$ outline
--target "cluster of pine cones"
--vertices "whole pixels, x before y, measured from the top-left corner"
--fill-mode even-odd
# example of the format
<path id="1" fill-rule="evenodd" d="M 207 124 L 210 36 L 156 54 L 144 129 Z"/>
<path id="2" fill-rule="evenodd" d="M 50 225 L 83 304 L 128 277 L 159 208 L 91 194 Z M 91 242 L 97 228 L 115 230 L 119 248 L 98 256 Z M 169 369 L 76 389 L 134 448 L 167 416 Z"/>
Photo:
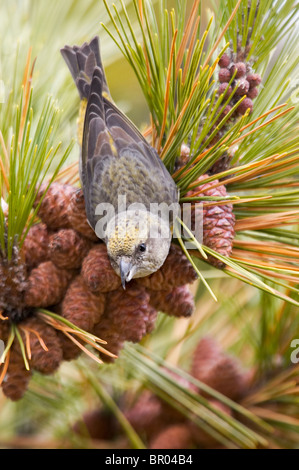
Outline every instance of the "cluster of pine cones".
<path id="1" fill-rule="evenodd" d="M 69 337 L 45 321 L 44 317 L 38 313 L 41 308 L 54 312 L 78 327 L 107 342 L 105 348 L 111 355 L 99 352 L 102 362 L 113 362 L 126 341 L 139 342 L 142 337 L 153 330 L 158 311 L 178 317 L 189 317 L 194 309 L 193 298 L 187 286 L 197 278 L 196 272 L 178 245 L 172 243 L 169 255 L 160 270 L 147 277 L 131 281 L 123 291 L 120 279 L 110 265 L 105 244 L 99 240 L 87 222 L 83 192 L 69 185 L 53 183 L 44 196 L 45 187 L 41 188 L 35 203 L 41 202 L 38 213 L 41 221 L 30 228 L 21 252 L 12 270 L 13 290 L 5 282 L 5 276 L 0 276 L 7 297 L 0 299 L 0 338 L 7 344 L 11 323 L 15 323 L 26 348 L 30 369 L 26 370 L 19 342 L 15 339 L 10 351 L 7 371 L 4 364 L 0 366 L 0 377 L 4 394 L 13 400 L 21 398 L 27 387 L 33 370 L 46 374 L 54 373 L 62 361 L 76 358 L 83 351 Z M 224 255 L 230 256 L 234 234 L 234 218 L 231 205 L 204 206 L 203 222 L 204 243 Z M 198 180 L 198 186 L 189 195 L 201 189 L 203 195 L 226 196 L 225 186 L 210 189 L 211 183 L 203 184 L 206 174 Z M 17 300 L 18 310 L 9 307 L 18 290 L 20 295 Z M 223 267 L 215 258 L 210 257 L 209 261 L 218 267 Z M 194 216 L 196 210 L 196 203 L 192 211 Z"/>
<path id="2" fill-rule="evenodd" d="M 258 96 L 258 87 L 261 82 L 261 76 L 254 72 L 253 66 L 254 60 L 247 60 L 251 45 L 249 40 L 244 48 L 241 44 L 241 39 L 239 39 L 237 45 L 237 51 L 233 52 L 232 48 L 229 48 L 227 52 L 222 55 L 219 61 L 219 65 L 220 69 L 218 75 L 219 86 L 217 92 L 219 95 L 224 93 L 224 102 L 235 91 L 230 101 L 223 110 L 216 125 L 231 111 L 233 107 L 241 98 L 245 96 L 243 100 L 232 114 L 229 121 L 233 121 L 240 116 L 244 115 L 248 109 L 253 112 L 253 100 Z M 230 163 L 233 156 L 230 152 L 225 152 L 223 156 L 215 163 L 209 171 L 210 174 L 216 174 L 226 170 L 230 167 Z M 225 134 L 228 122 L 215 136 L 211 143 L 213 146 Z"/>
<path id="3" fill-rule="evenodd" d="M 238 102 L 241 97 L 246 95 L 246 97 L 236 109 L 236 113 L 240 115 L 244 115 L 247 109 L 253 110 L 253 100 L 258 96 L 258 86 L 261 82 L 261 77 L 258 73 L 253 73 L 252 67 L 247 63 L 242 61 L 238 61 L 238 53 L 236 59 L 234 59 L 235 54 L 230 51 L 228 53 L 224 53 L 219 61 L 220 70 L 218 75 L 218 79 L 220 83 L 218 90 L 219 95 L 223 93 L 229 96 L 235 88 L 235 93 L 230 104 L 227 105 L 226 114 L 230 111 L 233 105 Z M 234 78 L 230 86 L 229 83 L 234 75 Z"/>
<path id="4" fill-rule="evenodd" d="M 151 449 L 181 449 L 204 448 L 220 448 L 221 446 L 216 439 L 196 425 L 191 419 L 187 419 L 184 415 L 151 392 L 146 390 L 134 401 L 130 398 L 123 397 L 120 401 L 122 405 L 124 414 L 135 430 Z M 193 355 L 190 374 L 197 379 L 238 403 L 246 394 L 250 386 L 251 378 L 250 372 L 244 370 L 239 362 L 234 358 L 223 352 L 218 344 L 209 337 L 204 337 L 198 344 Z M 78 422 L 74 426 L 75 432 L 86 435 L 86 430 L 91 438 L 110 441 L 121 436 L 121 431 L 114 417 L 105 410 L 98 410 L 87 413 L 83 417 L 84 426 Z M 189 382 L 175 375 L 175 379 L 181 386 L 194 393 L 199 394 L 208 399 L 209 403 L 217 410 L 232 416 L 233 411 L 221 402 L 210 398 L 202 391 Z"/>

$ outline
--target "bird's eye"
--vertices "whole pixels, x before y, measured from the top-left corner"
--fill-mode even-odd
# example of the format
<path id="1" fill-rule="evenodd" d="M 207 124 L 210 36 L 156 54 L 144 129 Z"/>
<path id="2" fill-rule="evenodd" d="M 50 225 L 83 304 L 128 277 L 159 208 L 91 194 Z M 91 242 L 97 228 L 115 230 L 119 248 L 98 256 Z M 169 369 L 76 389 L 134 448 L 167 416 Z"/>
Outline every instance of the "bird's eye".
<path id="1" fill-rule="evenodd" d="M 141 243 L 139 246 L 139 251 L 141 252 L 145 252 L 146 250 L 146 244 L 145 243 Z"/>

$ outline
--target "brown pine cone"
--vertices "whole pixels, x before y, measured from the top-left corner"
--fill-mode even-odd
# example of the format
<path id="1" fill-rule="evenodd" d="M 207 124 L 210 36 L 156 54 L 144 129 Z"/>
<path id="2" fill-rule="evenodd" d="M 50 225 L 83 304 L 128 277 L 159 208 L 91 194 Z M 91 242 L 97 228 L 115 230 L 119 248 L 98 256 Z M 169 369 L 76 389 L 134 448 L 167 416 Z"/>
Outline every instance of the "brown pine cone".
<path id="1" fill-rule="evenodd" d="M 68 218 L 68 208 L 72 196 L 76 190 L 73 186 L 54 182 L 49 188 L 38 210 L 38 215 L 48 228 L 53 229 L 67 228 L 70 226 Z M 37 195 L 34 205 L 36 208 L 46 190 L 47 184 L 43 183 Z"/>
<path id="2" fill-rule="evenodd" d="M 231 115 L 229 119 L 220 132 L 218 132 L 212 145 L 218 142 L 222 135 L 222 132 L 228 128 L 230 122 L 235 121 L 240 115 L 244 115 L 248 108 L 252 113 L 253 108 L 253 104 L 252 100 L 257 96 L 257 87 L 261 82 L 261 75 L 254 73 L 253 67 L 256 59 L 252 56 L 248 59 L 252 46 L 251 36 L 254 28 L 249 28 L 246 44 L 242 45 L 242 29 L 237 28 L 237 46 L 235 51 L 229 47 L 219 60 L 219 64 L 220 68 L 218 78 L 219 85 L 217 90 L 219 95 L 227 92 L 230 96 L 234 88 L 235 94 L 232 96 L 228 105 L 230 109 L 237 103 L 241 96 L 246 95 L 246 98 Z M 213 174 L 217 174 L 216 167 L 208 170 Z M 251 6 L 249 1 L 248 14 L 252 15 Z M 255 14 L 256 15 L 259 7 L 258 2 Z M 252 22 L 254 24 L 256 16 Z M 230 161 L 226 161 L 228 166 Z"/>
<path id="3" fill-rule="evenodd" d="M 251 99 L 248 97 L 246 97 L 238 107 L 236 111 L 238 114 L 243 115 L 245 114 L 248 109 L 249 109 L 251 113 L 253 109 L 253 104 L 252 99 Z"/>
<path id="4" fill-rule="evenodd" d="M 37 223 L 39 224 L 34 225 L 29 229 L 28 233 L 24 242 L 23 248 L 25 256 L 25 261 L 28 268 L 31 269 L 39 265 L 40 263 L 48 260 L 48 253 L 49 237 L 48 230 L 46 225 L 42 223 Z"/>
<path id="5" fill-rule="evenodd" d="M 235 358 L 227 356 L 222 359 L 218 364 L 214 366 L 210 373 L 207 377 L 207 384 L 224 395 L 234 400 L 240 400 L 245 394 L 248 389 L 249 385 L 248 380 L 248 374 L 242 369 L 240 364 Z"/>
<path id="6" fill-rule="evenodd" d="M 86 284 L 92 292 L 109 292 L 118 289 L 121 285 L 121 280 L 112 267 L 108 257 L 106 245 L 102 243 L 94 246 L 89 252 L 83 261 L 82 266 L 82 275 Z"/>
<path id="7" fill-rule="evenodd" d="M 196 272 L 180 247 L 174 244 L 172 244 L 170 248 L 169 254 L 161 268 L 154 273 L 146 277 L 136 279 L 137 283 L 151 290 L 160 291 L 160 290 L 167 291 L 179 286 L 194 282 L 197 278 Z"/>
<path id="8" fill-rule="evenodd" d="M 231 61 L 230 55 L 226 53 L 224 53 L 219 60 L 218 64 L 220 67 L 221 68 L 227 68 L 229 65 Z"/>
<path id="9" fill-rule="evenodd" d="M 21 354 L 12 347 L 10 351 L 9 363 L 7 371 L 3 382 L 2 383 L 2 390 L 5 396 L 13 401 L 16 401 L 22 398 L 27 388 L 32 374 L 31 370 L 26 370 L 23 358 Z"/>
<path id="10" fill-rule="evenodd" d="M 97 241 L 99 240 L 94 231 L 90 226 L 87 220 L 86 214 L 85 205 L 84 195 L 82 189 L 77 189 L 72 196 L 68 208 L 68 219 L 71 226 L 74 229 L 82 235 L 92 241 Z"/>
<path id="11" fill-rule="evenodd" d="M 225 83 L 229 82 L 231 77 L 231 73 L 230 73 L 229 69 L 225 68 L 221 68 L 218 74 L 218 79 L 220 83 Z"/>
<path id="12" fill-rule="evenodd" d="M 230 48 L 222 56 L 219 61 L 220 68 L 218 78 L 219 85 L 217 91 L 218 95 L 224 93 L 227 97 L 231 95 L 233 90 L 236 90 L 226 107 L 230 110 L 239 100 L 241 96 L 247 96 L 244 100 L 231 115 L 229 119 L 209 144 L 209 146 L 215 145 L 223 135 L 228 126 L 237 119 L 240 115 L 244 115 L 247 110 L 251 113 L 253 110 L 253 100 L 258 96 L 258 86 L 261 82 L 261 75 L 252 72 L 253 61 L 252 57 L 248 62 L 247 58 L 252 44 L 248 36 L 245 48 L 240 40 L 237 41 L 237 51 L 235 54 Z M 216 174 L 219 172 L 224 171 L 230 167 L 230 160 L 224 156 L 209 169 L 209 174 Z M 217 124 L 217 126 L 227 113 L 223 112 Z"/>
<path id="13" fill-rule="evenodd" d="M 7 340 L 9 335 L 10 329 L 10 322 L 6 320 L 1 320 L 0 318 L 0 340 L 4 341 L 5 344 Z"/>
<path id="14" fill-rule="evenodd" d="M 74 324 L 85 331 L 92 332 L 93 327 L 101 318 L 104 311 L 105 302 L 105 298 L 104 294 L 100 294 L 96 295 L 91 292 L 83 281 L 82 276 L 77 276 L 70 285 L 67 291 L 61 306 L 61 315 L 66 318 Z M 81 355 L 82 351 L 77 345 L 61 332 L 57 332 L 63 352 L 63 359 L 69 361 L 75 359 Z M 82 343 L 82 341 L 77 338 L 75 339 Z"/>
<path id="15" fill-rule="evenodd" d="M 247 75 L 247 81 L 249 82 L 250 86 L 251 89 L 257 87 L 259 84 L 260 86 L 261 80 L 262 80 L 260 75 L 256 73 L 251 73 Z"/>
<path id="16" fill-rule="evenodd" d="M 249 377 L 247 373 L 243 371 L 240 364 L 236 358 L 232 357 L 221 351 L 219 345 L 210 338 L 203 338 L 199 343 L 193 355 L 191 374 L 197 379 L 201 381 L 228 397 L 234 400 L 240 399 L 245 393 L 248 387 L 248 381 Z"/>
<path id="17" fill-rule="evenodd" d="M 239 96 L 243 96 L 246 95 L 249 90 L 249 83 L 246 79 L 242 78 L 244 79 L 240 79 L 237 83 L 235 95 L 239 97 Z"/>
<path id="18" fill-rule="evenodd" d="M 194 229 L 194 220 L 197 209 L 201 212 L 202 208 L 203 228 L 203 244 L 224 256 L 229 257 L 232 251 L 232 245 L 235 233 L 234 231 L 235 221 L 235 217 L 233 213 L 233 208 L 232 204 L 208 206 L 207 203 L 203 202 L 202 206 L 195 202 L 194 204 L 191 223 Z M 199 196 L 222 197 L 228 196 L 224 184 L 215 188 L 210 189 L 210 187 L 219 181 L 217 180 L 205 184 L 204 181 L 209 175 L 202 175 L 198 180 L 200 184 L 195 188 L 186 194 L 191 198 L 198 190 L 202 191 Z M 212 256 L 208 255 L 208 260 L 211 264 L 220 269 L 225 268 L 225 263 L 217 259 Z"/>
<path id="19" fill-rule="evenodd" d="M 63 360 L 68 361 L 70 361 L 76 359 L 81 355 L 82 351 L 76 344 L 69 339 L 66 335 L 59 331 L 57 331 L 57 337 L 58 337 L 63 354 Z M 80 341 L 77 337 L 76 340 Z"/>
<path id="20" fill-rule="evenodd" d="M 246 74 L 246 64 L 243 62 L 237 62 L 233 63 L 230 69 L 231 73 L 232 74 L 236 72 L 235 78 L 237 79 L 245 76 Z"/>
<path id="21" fill-rule="evenodd" d="M 47 307 L 59 303 L 62 299 L 66 291 L 68 285 L 73 275 L 74 274 L 70 271 L 59 269 L 50 261 L 42 263 L 37 267 L 33 269 L 28 279 L 28 288 L 25 294 L 25 302 L 28 307 Z"/>
<path id="22" fill-rule="evenodd" d="M 258 96 L 259 92 L 258 88 L 256 87 L 252 87 L 254 88 L 250 88 L 247 94 L 247 98 L 251 99 L 252 100 L 253 100 Z"/>
<path id="23" fill-rule="evenodd" d="M 200 378 L 197 376 L 198 372 L 196 371 L 200 371 L 201 375 L 206 372 L 204 371 L 209 369 L 211 365 L 215 365 L 221 359 L 222 355 L 222 351 L 219 345 L 211 338 L 207 336 L 202 338 L 199 342 L 193 354 L 191 369 L 190 374 L 196 378 Z"/>
<path id="24" fill-rule="evenodd" d="M 67 269 L 77 269 L 81 267 L 82 261 L 91 247 L 91 242 L 80 236 L 74 229 L 63 229 L 51 235 L 49 242 L 49 255 L 51 260 L 57 267 Z"/>
<path id="25" fill-rule="evenodd" d="M 104 410 L 94 410 L 84 414 L 81 421 L 77 421 L 73 427 L 74 432 L 84 437 L 89 437 L 93 439 L 102 440 L 110 440 L 114 438 L 116 431 L 116 420 L 114 416 L 111 412 Z"/>
<path id="26" fill-rule="evenodd" d="M 103 294 L 94 295 L 85 284 L 83 278 L 79 275 L 71 283 L 66 293 L 62 303 L 62 316 L 83 330 L 91 332 L 95 324 L 99 322 L 100 318 L 104 311 L 105 305 L 105 298 Z"/>
<path id="27" fill-rule="evenodd" d="M 194 300 L 192 295 L 189 290 L 188 286 L 180 286 L 175 288 L 170 291 L 150 291 L 150 302 L 153 307 L 158 310 L 170 315 L 178 317 L 187 317 L 191 316 L 194 310 Z"/>
<path id="28" fill-rule="evenodd" d="M 130 408 L 125 411 L 125 415 L 138 434 L 145 434 L 146 438 L 150 439 L 157 435 L 163 427 L 184 422 L 186 419 L 184 415 L 165 401 L 160 399 L 150 391 L 146 390 L 140 396 L 136 402 Z M 166 370 L 167 374 L 173 376 L 174 380 L 186 389 L 197 392 L 196 387 L 192 385 L 189 381 L 176 374 Z"/>
<path id="29" fill-rule="evenodd" d="M 105 313 L 112 320 L 119 330 L 123 340 L 134 342 L 139 342 L 146 333 L 151 310 L 149 306 L 149 300 L 150 296 L 142 286 L 138 285 L 133 282 L 127 285 L 125 292 L 122 287 L 114 291 L 107 294 L 107 305 Z"/>
<path id="30" fill-rule="evenodd" d="M 168 417 L 164 413 L 161 400 L 150 391 L 144 391 L 133 406 L 128 410 L 126 410 L 124 414 L 132 426 L 139 435 L 145 435 L 148 439 L 158 434 L 163 427 L 169 423 Z"/>
<path id="31" fill-rule="evenodd" d="M 236 89 L 235 93 L 228 105 L 232 106 L 236 104 L 240 98 L 240 96 L 247 95 L 249 100 L 248 94 L 252 89 L 258 86 L 261 82 L 261 75 L 252 72 L 252 64 L 247 62 L 244 57 L 240 60 L 230 50 L 230 59 L 231 61 L 227 68 L 221 68 L 219 72 L 219 82 L 221 83 L 218 90 L 219 95 L 223 90 L 222 83 L 227 83 L 233 78 L 234 73 L 236 73 L 231 84 L 232 89 Z M 252 100 L 249 106 L 240 105 L 236 112 L 233 113 L 232 118 L 235 118 L 239 114 L 243 115 L 248 107 L 252 113 L 253 105 Z M 258 95 L 256 94 L 250 97 L 254 98 Z"/>
<path id="32" fill-rule="evenodd" d="M 38 318 L 34 317 L 30 317 L 23 322 L 21 330 L 24 343 L 26 345 L 26 337 L 23 328 L 29 333 L 31 354 L 30 367 L 44 374 L 50 374 L 57 370 L 62 360 L 62 349 L 55 330 L 49 325 L 48 325 Z M 35 332 L 37 332 L 40 337 L 44 342 L 48 350 L 44 350 Z"/>
<path id="33" fill-rule="evenodd" d="M 151 440 L 149 447 L 151 449 L 191 449 L 194 447 L 193 444 L 192 434 L 187 424 L 180 424 L 172 425 L 163 429 L 156 437 Z"/>
<path id="34" fill-rule="evenodd" d="M 92 333 L 101 339 L 107 341 L 107 345 L 103 347 L 116 356 L 117 356 L 123 347 L 124 340 L 123 339 L 119 329 L 114 323 L 111 318 L 104 314 L 97 325 L 96 324 L 92 332 Z M 108 363 L 113 363 L 117 359 L 100 352 L 99 356 L 103 362 Z"/>
<path id="35" fill-rule="evenodd" d="M 12 321 L 17 322 L 24 318 L 29 314 L 28 309 L 25 308 L 24 299 L 25 294 L 28 287 L 27 269 L 25 264 L 16 247 L 10 262 L 0 262 L 0 311 L 4 317 L 8 317 Z"/>

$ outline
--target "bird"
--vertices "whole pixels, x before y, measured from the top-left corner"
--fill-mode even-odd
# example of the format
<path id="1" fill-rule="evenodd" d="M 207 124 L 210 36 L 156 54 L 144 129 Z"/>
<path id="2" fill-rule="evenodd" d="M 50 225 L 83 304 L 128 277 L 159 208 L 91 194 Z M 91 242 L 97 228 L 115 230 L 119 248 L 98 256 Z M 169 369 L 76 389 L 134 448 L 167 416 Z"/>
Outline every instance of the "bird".
<path id="1" fill-rule="evenodd" d="M 158 270 L 163 264 L 169 252 L 172 237 L 173 225 L 177 216 L 179 195 L 176 184 L 154 148 L 150 145 L 132 122 L 114 103 L 110 93 L 101 59 L 99 37 L 95 36 L 91 41 L 79 46 L 66 46 L 61 49 L 61 53 L 70 71 L 78 90 L 81 102 L 78 124 L 78 135 L 81 151 L 79 166 L 80 179 L 84 195 L 87 219 L 90 225 L 100 239 L 106 243 L 108 257 L 113 268 L 120 277 L 124 289 L 131 279 L 148 276 Z"/>

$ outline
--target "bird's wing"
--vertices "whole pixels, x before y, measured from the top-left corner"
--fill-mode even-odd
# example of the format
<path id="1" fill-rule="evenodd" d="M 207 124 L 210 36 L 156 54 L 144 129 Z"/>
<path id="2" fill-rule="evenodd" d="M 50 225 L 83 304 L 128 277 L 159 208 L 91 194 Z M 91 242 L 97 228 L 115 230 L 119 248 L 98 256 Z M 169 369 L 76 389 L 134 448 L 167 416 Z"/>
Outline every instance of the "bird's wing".
<path id="1" fill-rule="evenodd" d="M 126 195 L 128 204 L 135 202 L 146 204 L 152 202 L 164 202 L 168 203 L 177 202 L 177 190 L 173 180 L 154 149 L 149 145 L 141 134 L 126 116 L 109 100 L 103 96 L 103 82 L 104 78 L 101 68 L 95 67 L 91 83 L 85 118 L 82 147 L 82 183 L 85 196 L 87 216 L 92 226 L 96 225 L 95 209 L 98 204 L 103 202 L 110 203 L 116 208 L 118 195 Z"/>
<path id="2" fill-rule="evenodd" d="M 105 118 L 102 93 L 103 89 L 103 83 L 104 77 L 101 67 L 95 67 L 90 87 L 90 91 L 86 109 L 83 134 L 82 145 L 81 168 L 82 182 L 85 198 L 87 216 L 90 223 L 94 228 L 94 210 L 95 202 L 91 200 L 93 187 L 96 174 L 96 167 L 99 161 L 103 161 L 111 158 L 115 158 L 116 154 L 112 139 L 105 124 Z M 97 198 L 98 203 L 102 201 L 100 193 Z"/>
<path id="3" fill-rule="evenodd" d="M 156 151 L 145 139 L 136 127 L 114 104 L 105 99 L 103 101 L 105 113 L 105 119 L 106 125 L 113 140 L 120 156 L 126 155 L 128 159 L 130 154 L 134 155 L 134 159 L 138 158 L 148 172 L 148 183 L 152 182 L 153 188 L 160 187 L 160 197 L 156 193 L 157 202 L 163 201 L 169 203 L 178 201 L 178 191 L 172 178 Z"/>

